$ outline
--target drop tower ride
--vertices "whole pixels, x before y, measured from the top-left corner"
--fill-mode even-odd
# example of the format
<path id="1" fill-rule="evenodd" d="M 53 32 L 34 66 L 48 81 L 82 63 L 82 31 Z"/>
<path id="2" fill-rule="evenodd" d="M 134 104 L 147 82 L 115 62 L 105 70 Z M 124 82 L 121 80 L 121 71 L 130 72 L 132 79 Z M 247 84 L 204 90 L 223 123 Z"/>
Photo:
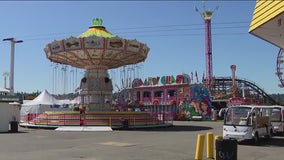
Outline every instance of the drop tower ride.
<path id="1" fill-rule="evenodd" d="M 216 9 L 218 9 L 218 5 L 213 11 L 207 10 L 206 11 L 205 6 L 203 6 L 204 10 L 200 15 L 203 17 L 205 26 L 205 48 L 206 66 L 206 75 L 205 84 L 208 89 L 211 93 L 212 89 L 213 81 L 213 75 L 212 58 L 212 46 L 211 29 L 211 21 L 213 14 Z M 195 6 L 195 9 L 198 13 L 198 10 Z"/>

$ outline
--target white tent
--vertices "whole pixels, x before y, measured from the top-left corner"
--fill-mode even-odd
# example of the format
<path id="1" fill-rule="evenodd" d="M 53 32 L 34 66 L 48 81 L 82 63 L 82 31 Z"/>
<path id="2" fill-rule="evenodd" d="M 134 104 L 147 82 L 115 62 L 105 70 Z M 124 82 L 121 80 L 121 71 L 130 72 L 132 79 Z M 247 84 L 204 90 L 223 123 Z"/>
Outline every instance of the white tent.
<path id="1" fill-rule="evenodd" d="M 45 105 L 50 105 L 57 104 L 57 100 L 50 94 L 49 93 L 47 90 L 44 90 L 43 92 L 34 99 L 33 100 L 26 103 L 23 105 L 36 105 L 40 104 Z"/>
<path id="2" fill-rule="evenodd" d="M 10 90 L 4 88 L 0 88 L 0 94 L 2 94 L 2 95 L 10 93 Z"/>
<path id="3" fill-rule="evenodd" d="M 55 99 L 51 94 L 49 94 L 47 90 L 44 90 L 43 92 L 34 99 L 33 100 L 28 102 L 21 105 L 21 117 L 26 116 L 29 114 L 40 114 L 45 112 L 46 111 L 63 111 L 70 110 L 68 107 L 68 105 L 62 105 L 62 101 L 61 103 L 60 101 Z"/>

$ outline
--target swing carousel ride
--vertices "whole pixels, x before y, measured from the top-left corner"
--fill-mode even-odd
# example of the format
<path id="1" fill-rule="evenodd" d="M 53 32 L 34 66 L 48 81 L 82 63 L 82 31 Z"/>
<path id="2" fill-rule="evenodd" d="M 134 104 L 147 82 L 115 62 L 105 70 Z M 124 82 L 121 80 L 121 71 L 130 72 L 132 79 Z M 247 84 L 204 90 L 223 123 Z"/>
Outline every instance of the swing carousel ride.
<path id="1" fill-rule="evenodd" d="M 98 18 L 93 18 L 92 25 L 88 30 L 77 37 L 72 37 L 61 40 L 56 40 L 46 45 L 44 49 L 47 58 L 52 62 L 64 65 L 69 65 L 76 68 L 85 69 L 85 73 L 80 84 L 80 104 L 72 111 L 47 111 L 37 116 L 29 122 L 30 126 L 54 128 L 61 126 L 109 126 L 113 128 L 129 127 L 130 128 L 148 127 L 161 126 L 167 126 L 173 124 L 167 123 L 163 120 L 159 119 L 157 115 L 153 115 L 146 112 L 120 112 L 112 111 L 111 102 L 113 88 L 112 81 L 108 73 L 108 69 L 114 69 L 123 66 L 136 64 L 145 61 L 146 58 L 150 49 L 146 44 L 133 40 L 124 39 L 109 32 L 106 29 L 102 24 L 102 19 Z"/>
<path id="2" fill-rule="evenodd" d="M 57 40 L 47 44 L 44 50 L 48 59 L 53 62 L 69 65 L 78 68 L 85 69 L 86 71 L 84 78 L 82 78 L 80 86 L 81 92 L 80 94 L 82 103 L 87 104 L 88 110 L 91 111 L 106 111 L 110 110 L 110 103 L 113 88 L 112 82 L 108 74 L 108 69 L 112 69 L 127 65 L 134 64 L 145 61 L 149 50 L 148 46 L 135 40 L 129 40 L 121 38 L 107 31 L 102 25 L 102 19 L 98 18 L 95 18 L 91 27 L 85 32 L 78 37 L 72 37 L 62 40 Z"/>

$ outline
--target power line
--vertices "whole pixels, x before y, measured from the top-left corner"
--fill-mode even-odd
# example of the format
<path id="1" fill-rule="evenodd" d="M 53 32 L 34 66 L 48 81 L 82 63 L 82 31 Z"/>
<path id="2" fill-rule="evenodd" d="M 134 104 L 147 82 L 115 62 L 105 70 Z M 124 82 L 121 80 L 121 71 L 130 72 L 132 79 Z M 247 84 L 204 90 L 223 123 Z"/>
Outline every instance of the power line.
<path id="1" fill-rule="evenodd" d="M 183 31 L 181 32 L 192 31 L 199 31 L 197 30 L 203 31 L 204 29 L 204 25 L 202 24 L 178 24 L 176 25 L 171 25 L 151 26 L 135 27 L 121 28 L 113 29 L 114 31 L 117 30 L 122 30 L 119 32 L 113 32 L 113 34 L 121 36 L 123 35 L 132 34 L 132 36 L 153 37 L 153 36 L 157 37 L 164 36 L 191 36 L 202 35 L 195 32 L 193 33 L 183 33 L 181 34 L 177 32 Z M 78 35 L 82 33 L 83 32 L 68 32 L 64 33 L 55 33 L 45 34 L 31 35 L 27 35 L 19 36 L 25 39 L 25 41 L 46 40 L 55 39 L 59 38 L 58 39 L 62 38 L 62 36 L 71 35 L 77 34 Z M 247 29 L 249 25 L 239 25 L 242 24 L 246 24 L 250 22 L 224 22 L 222 23 L 216 23 L 212 25 L 212 30 L 220 30 L 220 29 L 224 31 L 224 29 L 243 29 L 241 28 Z M 213 35 L 236 35 L 240 33 L 236 33 L 232 32 L 234 33 L 216 33 Z M 232 25 L 234 24 L 239 24 L 236 26 L 219 26 L 222 25 Z M 156 34 L 156 33 L 166 32 L 166 34 Z M 154 33 L 156 35 L 150 34 L 152 35 L 147 35 L 147 33 Z M 170 31 L 171 33 L 176 32 L 175 34 L 170 34 L 169 35 Z M 180 27 L 189 27 L 187 28 L 178 28 Z M 193 26 L 201 26 L 192 28 Z M 168 28 L 166 29 L 158 29 L 160 28 Z M 243 33 L 240 34 L 246 34 L 247 32 Z"/>
<path id="2" fill-rule="evenodd" d="M 175 29 L 168 29 L 160 30 L 156 30 L 142 31 L 145 32 L 164 32 L 179 31 L 187 31 L 202 30 L 203 32 L 204 28 L 204 27 L 202 28 L 191 28 Z M 226 27 L 217 27 L 213 29 L 235 29 L 233 28 L 238 29 L 243 28 L 247 28 L 247 26 L 230 26 Z M 133 32 L 126 31 L 128 32 L 121 32 L 118 34 L 133 33 L 137 33 L 137 31 L 131 31 Z"/>
<path id="3" fill-rule="evenodd" d="M 123 30 L 136 29 L 140 29 L 155 28 L 164 28 L 177 27 L 186 26 L 184 27 L 195 26 L 204 26 L 204 24 L 202 23 L 198 23 L 196 24 L 183 24 L 169 25 L 165 25 L 151 26 L 135 27 L 119 28 L 109 28 L 112 30 Z M 212 23 L 212 25 L 229 24 L 247 24 L 251 22 L 239 21 L 241 22 L 230 22 L 216 23 Z"/>

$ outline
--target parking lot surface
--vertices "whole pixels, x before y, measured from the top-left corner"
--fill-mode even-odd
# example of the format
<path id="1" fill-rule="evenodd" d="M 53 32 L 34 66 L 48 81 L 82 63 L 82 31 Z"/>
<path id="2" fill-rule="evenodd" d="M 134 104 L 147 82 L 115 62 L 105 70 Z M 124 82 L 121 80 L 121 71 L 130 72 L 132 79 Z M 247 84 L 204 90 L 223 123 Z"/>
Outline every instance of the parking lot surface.
<path id="1" fill-rule="evenodd" d="M 213 122 L 193 121 L 174 121 L 174 126 L 165 128 L 153 128 L 133 130 L 117 130 L 106 132 L 96 131 L 98 132 L 66 132 L 43 129 L 32 129 L 19 127 L 19 133 L 0 133 L 0 160 L 75 160 L 194 160 L 196 148 L 197 138 L 198 134 L 205 134 L 209 132 L 221 136 L 222 134 L 222 121 Z M 283 158 L 284 137 L 274 137 L 271 139 L 261 139 L 261 145 L 257 146 L 249 144 L 240 144 L 237 146 L 238 160 L 278 160 Z M 206 143 L 204 149 L 204 159 L 206 159 Z"/>

